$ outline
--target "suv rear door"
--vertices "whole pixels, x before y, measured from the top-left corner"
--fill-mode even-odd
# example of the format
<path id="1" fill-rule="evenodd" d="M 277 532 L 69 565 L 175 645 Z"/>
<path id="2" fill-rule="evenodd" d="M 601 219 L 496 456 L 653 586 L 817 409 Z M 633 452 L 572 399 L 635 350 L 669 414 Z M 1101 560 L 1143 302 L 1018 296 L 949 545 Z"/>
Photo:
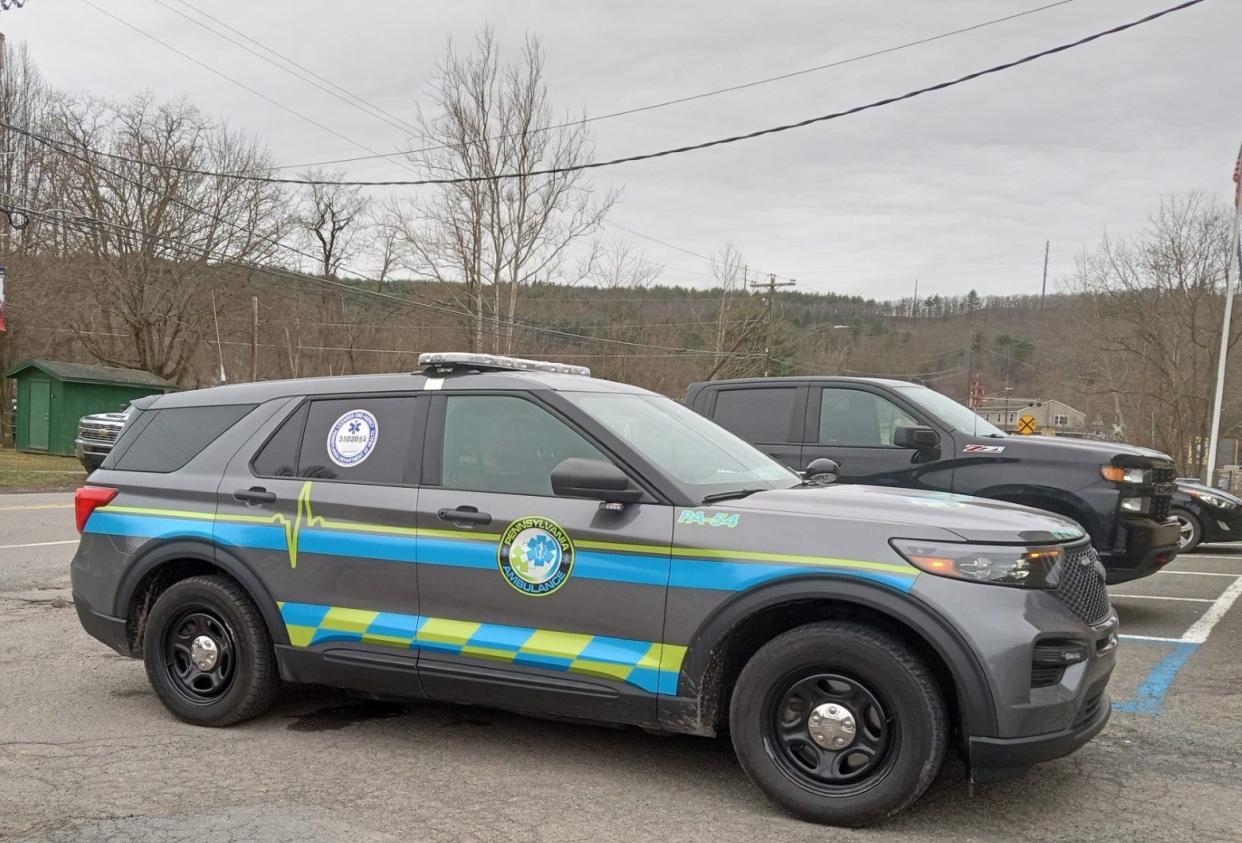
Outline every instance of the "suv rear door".
<path id="1" fill-rule="evenodd" d="M 552 405 L 526 392 L 440 392 L 432 400 L 424 462 L 424 484 L 419 497 L 419 582 L 425 624 L 420 631 L 420 680 L 429 696 L 487 705 L 502 694 L 508 706 L 564 715 L 635 722 L 654 722 L 673 522 L 672 507 L 649 499 L 610 511 L 598 501 L 553 495 L 550 471 L 570 456 L 619 463 Z"/>
<path id="2" fill-rule="evenodd" d="M 805 467 L 803 448 L 803 420 L 806 412 L 807 386 L 787 381 L 773 384 L 749 383 L 708 389 L 705 406 L 699 406 L 700 399 L 695 401 L 694 409 L 756 447 L 790 469 L 798 471 Z"/>
<path id="3" fill-rule="evenodd" d="M 374 688 L 382 672 L 394 693 L 417 693 L 414 636 L 420 606 L 417 583 L 415 518 L 420 450 L 427 406 L 426 395 L 320 395 L 303 400 L 295 399 L 254 435 L 253 445 L 241 449 L 229 462 L 219 488 L 215 538 L 218 553 L 233 553 L 261 578 L 279 605 L 293 650 L 331 651 L 344 676 L 337 676 L 338 684 L 349 685 L 349 673 L 357 670 L 362 678 L 352 686 Z M 382 657 L 386 671 L 366 670 Z"/>

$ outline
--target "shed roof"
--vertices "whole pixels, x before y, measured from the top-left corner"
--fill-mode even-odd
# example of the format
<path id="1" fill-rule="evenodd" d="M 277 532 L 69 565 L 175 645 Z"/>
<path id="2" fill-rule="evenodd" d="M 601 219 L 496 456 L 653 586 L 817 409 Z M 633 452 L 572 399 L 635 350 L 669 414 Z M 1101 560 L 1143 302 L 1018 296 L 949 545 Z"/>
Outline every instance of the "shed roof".
<path id="1" fill-rule="evenodd" d="M 12 378 L 31 368 L 39 370 L 52 377 L 65 382 L 71 382 L 145 387 L 165 391 L 175 390 L 176 386 L 170 382 L 151 373 L 144 371 L 98 365 L 83 364 L 39 359 L 28 359 L 6 372 L 5 377 Z"/>

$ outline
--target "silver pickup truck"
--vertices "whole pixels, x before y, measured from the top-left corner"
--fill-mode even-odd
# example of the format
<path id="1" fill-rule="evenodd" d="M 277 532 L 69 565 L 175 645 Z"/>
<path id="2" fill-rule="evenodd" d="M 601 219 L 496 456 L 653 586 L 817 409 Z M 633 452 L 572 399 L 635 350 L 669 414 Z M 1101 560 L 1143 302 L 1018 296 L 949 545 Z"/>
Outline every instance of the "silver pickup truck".
<path id="1" fill-rule="evenodd" d="M 92 472 L 99 468 L 119 437 L 131 411 L 128 407 L 124 412 L 103 413 L 88 415 L 79 420 L 77 436 L 74 443 L 76 456 L 86 470 Z"/>

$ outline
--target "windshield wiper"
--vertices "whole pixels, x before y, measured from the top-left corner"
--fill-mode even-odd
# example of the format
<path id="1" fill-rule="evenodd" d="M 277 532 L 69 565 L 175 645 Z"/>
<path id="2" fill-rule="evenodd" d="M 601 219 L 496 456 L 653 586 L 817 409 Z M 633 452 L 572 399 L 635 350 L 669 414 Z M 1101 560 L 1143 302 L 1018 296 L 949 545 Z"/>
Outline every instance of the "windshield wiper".
<path id="1" fill-rule="evenodd" d="M 767 489 L 759 488 L 743 488 L 733 490 L 714 493 L 704 496 L 702 503 L 706 504 L 726 500 L 742 498 L 761 491 L 767 491 Z"/>

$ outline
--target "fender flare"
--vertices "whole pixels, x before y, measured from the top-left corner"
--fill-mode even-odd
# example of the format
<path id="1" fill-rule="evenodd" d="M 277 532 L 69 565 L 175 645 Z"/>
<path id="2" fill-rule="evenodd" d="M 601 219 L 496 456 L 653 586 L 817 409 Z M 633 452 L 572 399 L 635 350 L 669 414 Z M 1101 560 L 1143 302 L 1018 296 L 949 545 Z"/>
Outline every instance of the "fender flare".
<path id="1" fill-rule="evenodd" d="M 175 539 L 155 544 L 142 550 L 123 575 L 115 599 L 114 616 L 127 619 L 129 607 L 139 585 L 147 575 L 161 565 L 178 560 L 194 560 L 210 564 L 222 570 L 238 582 L 255 603 L 263 617 L 274 644 L 288 644 L 288 635 L 276 603 L 265 585 L 242 560 L 226 548 L 215 546 L 206 541 L 191 539 Z"/>
<path id="2" fill-rule="evenodd" d="M 704 678 L 719 656 L 720 645 L 740 623 L 759 612 L 784 604 L 800 602 L 828 601 L 855 606 L 876 612 L 913 631 L 944 663 L 953 682 L 963 728 L 971 735 L 995 735 L 997 730 L 995 696 L 983 665 L 963 637 L 949 621 L 911 593 L 903 593 L 886 586 L 846 576 L 827 574 L 813 574 L 779 579 L 737 594 L 722 604 L 702 622 L 689 643 L 682 667 L 687 691 L 703 705 Z"/>
<path id="3" fill-rule="evenodd" d="M 1103 521 L 1087 501 L 1070 491 L 1037 485 L 1019 484 L 1006 484 L 984 488 L 968 494 L 986 498 L 1002 500 L 1014 503 L 1023 503 L 1018 498 L 1033 501 L 1045 500 L 1057 506 L 1074 510 L 1079 514 L 1073 517 L 1093 536 L 1104 526 Z M 1022 504 L 1042 509 L 1037 502 Z M 1062 514 L 1056 509 L 1047 509 L 1057 514 Z"/>

